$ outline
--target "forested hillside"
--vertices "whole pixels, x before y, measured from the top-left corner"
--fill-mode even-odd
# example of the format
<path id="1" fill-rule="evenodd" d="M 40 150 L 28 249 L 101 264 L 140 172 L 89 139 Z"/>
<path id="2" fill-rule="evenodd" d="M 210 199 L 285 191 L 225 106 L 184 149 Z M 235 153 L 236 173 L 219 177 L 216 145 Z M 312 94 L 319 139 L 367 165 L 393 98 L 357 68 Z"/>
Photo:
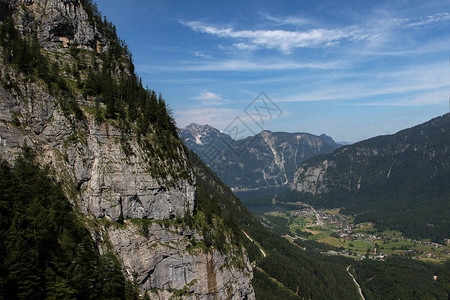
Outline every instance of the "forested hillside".
<path id="1" fill-rule="evenodd" d="M 217 201 L 218 205 L 208 208 L 221 214 L 223 219 L 233 222 L 247 233 L 256 243 L 252 242 L 241 232 L 239 236 L 246 248 L 250 259 L 255 264 L 253 284 L 257 299 L 280 299 L 281 294 L 283 299 L 295 298 L 328 299 L 358 299 L 357 291 L 351 278 L 346 272 L 345 267 L 350 260 L 344 258 L 324 256 L 313 252 L 303 250 L 293 243 L 273 233 L 254 218 L 241 202 L 232 192 L 198 157 L 195 153 L 190 152 L 189 159 L 194 168 L 200 190 L 204 189 L 211 198 Z M 263 250 L 266 256 L 263 255 L 259 247 Z"/>
<path id="2" fill-rule="evenodd" d="M 333 207 L 345 207 L 344 213 L 357 215 L 355 222 L 374 221 L 381 230 L 388 228 L 396 229 L 411 237 L 418 238 L 430 238 L 440 242 L 449 237 L 450 225 L 448 218 L 450 211 L 450 186 L 447 182 L 450 177 L 450 141 L 449 137 L 450 127 L 450 113 L 422 124 L 399 132 L 393 135 L 375 137 L 349 146 L 342 147 L 331 154 L 315 157 L 302 164 L 296 173 L 291 191 L 279 196 L 282 201 L 304 201 L 312 204 Z"/>

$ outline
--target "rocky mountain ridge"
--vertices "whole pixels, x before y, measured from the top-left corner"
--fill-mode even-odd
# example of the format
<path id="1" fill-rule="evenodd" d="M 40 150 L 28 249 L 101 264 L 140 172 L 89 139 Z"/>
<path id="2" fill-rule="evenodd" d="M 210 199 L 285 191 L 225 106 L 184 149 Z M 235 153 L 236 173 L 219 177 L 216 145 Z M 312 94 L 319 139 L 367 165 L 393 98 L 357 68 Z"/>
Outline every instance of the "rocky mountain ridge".
<path id="1" fill-rule="evenodd" d="M 233 254 L 240 246 L 232 243 L 230 233 L 224 232 L 229 244 L 228 251 L 219 250 L 215 245 L 191 250 L 193 241 L 202 246 L 204 234 L 199 228 L 178 226 L 176 220 L 193 215 L 196 204 L 196 180 L 181 144 L 170 131 L 170 124 L 163 110 L 157 119 L 148 121 L 141 117 L 147 114 L 123 109 L 124 105 L 108 102 L 107 90 L 96 95 L 96 89 L 102 90 L 101 86 L 91 86 L 98 78 L 118 89 L 117 78 L 126 78 L 130 84 L 136 81 L 129 54 L 121 41 L 115 40 L 115 29 L 111 23 L 101 21 L 101 17 L 91 1 L 66 0 L 4 1 L 0 4 L 8 9 L 8 14 L 2 16 L 2 50 L 0 56 L 2 68 L 0 74 L 0 158 L 12 163 L 26 146 L 37 152 L 39 164 L 50 166 L 54 177 L 61 183 L 70 200 L 82 215 L 101 252 L 111 249 L 118 257 L 129 279 L 136 280 L 141 291 L 151 292 L 152 297 L 169 298 L 177 291 L 186 299 L 254 299 L 254 293 L 251 285 L 252 271 L 245 254 Z M 18 50 L 7 42 L 13 40 L 29 46 L 31 59 L 19 61 Z M 39 64 L 42 68 L 52 68 L 54 78 L 46 78 L 27 62 Z M 164 107 L 164 101 L 149 94 L 147 101 L 155 101 L 154 107 Z M 147 225 L 140 227 L 133 223 L 144 219 Z M 236 255 L 245 263 L 235 266 Z M 100 74 L 92 78 L 95 68 L 99 69 Z M 12 18 L 15 29 L 7 27 Z M 136 93 L 142 93 L 142 87 L 137 86 Z M 136 120 L 130 118 L 134 113 Z"/>
<path id="2" fill-rule="evenodd" d="M 181 130 L 180 137 L 189 148 L 195 152 L 220 176 L 223 181 L 242 197 L 248 194 L 252 194 L 286 187 L 292 180 L 294 173 L 303 161 L 318 154 L 329 153 L 341 146 L 334 142 L 332 138 L 325 135 L 317 136 L 306 133 L 294 133 L 263 131 L 255 136 L 251 136 L 241 140 L 235 141 L 228 135 L 208 125 L 192 124 Z"/>
<path id="3" fill-rule="evenodd" d="M 305 162 L 295 173 L 295 180 L 290 187 L 300 192 L 306 192 L 314 194 L 324 193 L 338 186 L 351 192 L 357 192 L 363 187 L 367 179 L 371 182 L 382 181 L 397 176 L 396 164 L 400 163 L 397 159 L 408 154 L 420 156 L 421 160 L 432 160 L 445 155 L 449 150 L 449 146 L 444 139 L 447 132 L 449 114 L 409 129 L 403 130 L 394 135 L 377 137 L 348 146 L 343 147 L 332 154 Z M 380 169 L 372 173 L 378 179 L 365 178 L 364 174 L 357 174 L 353 171 L 357 164 L 362 164 Z M 346 171 L 339 173 L 343 175 L 337 182 L 329 177 L 336 173 L 333 169 L 345 166 Z M 431 179 L 438 174 L 436 169 L 429 170 Z M 345 163 L 338 161 L 338 158 L 345 156 L 349 161 Z M 376 164 L 375 161 L 384 161 L 384 164 Z M 428 134 L 429 129 L 435 131 Z"/>

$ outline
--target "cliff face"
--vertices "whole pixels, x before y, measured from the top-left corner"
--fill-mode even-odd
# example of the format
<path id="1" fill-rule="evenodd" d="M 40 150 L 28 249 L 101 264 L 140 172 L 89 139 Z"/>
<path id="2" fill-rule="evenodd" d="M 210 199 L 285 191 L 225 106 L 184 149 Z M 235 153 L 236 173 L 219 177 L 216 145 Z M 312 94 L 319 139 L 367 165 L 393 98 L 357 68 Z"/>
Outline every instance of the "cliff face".
<path id="1" fill-rule="evenodd" d="M 150 224 L 144 235 L 140 226 L 127 222 L 127 228 L 110 227 L 103 232 L 107 237 L 123 262 L 129 276 L 132 276 L 134 271 L 137 275 L 136 279 L 142 288 L 152 292 L 151 296 L 159 295 L 163 299 L 168 299 L 175 290 L 182 294 L 188 299 L 254 299 L 254 293 L 249 278 L 251 278 L 251 267 L 246 257 L 240 257 L 232 253 L 225 255 L 216 250 L 205 251 L 195 246 L 203 242 L 203 237 L 193 230 L 175 226 L 166 227 L 160 224 Z M 245 266 L 238 267 L 233 263 L 236 259 L 245 262 Z"/>
<path id="2" fill-rule="evenodd" d="M 64 52 L 62 48 L 66 48 L 72 43 L 76 42 L 78 47 L 91 50 L 106 50 L 109 42 L 103 33 L 99 29 L 97 24 L 91 22 L 92 15 L 85 10 L 79 0 L 50 0 L 46 1 L 32 0 L 1 0 L 5 3 L 10 2 L 9 9 L 15 12 L 15 19 L 17 23 L 17 28 L 26 34 L 36 34 L 41 45 L 47 50 L 54 50 Z"/>
<path id="3" fill-rule="evenodd" d="M 12 160 L 24 144 L 37 150 L 44 163 L 52 164 L 60 180 L 66 183 L 68 188 L 77 190 L 77 203 L 82 212 L 97 217 L 106 217 L 116 222 L 121 214 L 125 218 L 169 219 L 177 216 L 182 218 L 186 212 L 192 213 L 194 206 L 195 181 L 191 171 L 189 179 L 179 180 L 170 186 L 163 183 L 167 178 L 153 178 L 148 171 L 147 155 L 135 139 L 131 138 L 128 142 L 133 154 L 126 154 L 120 142 L 121 132 L 109 123 L 97 124 L 91 115 L 86 114 L 86 119 L 81 121 L 73 121 L 70 116 L 66 116 L 59 105 L 59 99 L 51 95 L 37 82 L 21 82 L 22 79 L 12 72 L 4 71 L 1 78 L 3 82 L 14 81 L 18 90 L 8 90 L 0 86 L 1 106 L 0 118 L 2 122 L 0 126 L 2 141 L 1 154 L 4 159 Z M 188 169 L 187 162 L 184 167 Z"/>
<path id="4" fill-rule="evenodd" d="M 24 146 L 34 149 L 42 165 L 49 165 L 54 175 L 62 184 L 69 198 L 75 206 L 86 218 L 86 223 L 101 250 L 111 247 L 118 256 L 129 279 L 135 278 L 143 291 L 151 291 L 164 299 L 176 294 L 188 299 L 253 299 L 254 293 L 251 285 L 252 271 L 245 255 L 237 254 L 244 263 L 236 267 L 233 251 L 221 252 L 213 248 L 192 250 L 192 240 L 200 242 L 205 238 L 195 227 L 173 225 L 174 221 L 194 213 L 195 204 L 196 180 L 181 143 L 173 142 L 177 157 L 176 161 L 166 161 L 155 153 L 159 151 L 157 141 L 152 144 L 154 148 L 146 148 L 134 130 L 122 131 L 119 120 L 98 122 L 93 112 L 99 104 L 95 97 L 84 94 L 81 89 L 71 88 L 78 117 L 67 109 L 67 100 L 64 94 L 50 90 L 48 83 L 33 76 L 26 76 L 13 65 L 9 65 L 4 54 L 0 54 L 1 65 L 0 80 L 0 158 L 13 162 Z M 102 64 L 103 57 L 98 55 L 108 51 L 111 44 L 106 30 L 94 22 L 97 14 L 83 8 L 89 1 L 36 0 L 32 1 L 0 1 L 1 7 L 5 7 L 2 22 L 8 14 L 12 17 L 16 27 L 25 38 L 35 36 L 48 59 L 62 68 L 70 69 L 81 62 L 80 81 L 87 81 L 90 64 Z M 133 74 L 132 69 L 125 63 L 118 61 L 118 73 Z M 130 220 L 147 219 L 150 224 L 142 235 L 142 229 Z M 66 69 L 59 74 L 70 85 L 74 78 Z M 150 126 L 150 130 L 144 136 L 153 142 L 157 128 Z M 71 49 L 81 51 L 75 59 Z M 116 226 L 114 222 L 123 220 L 123 225 Z"/>

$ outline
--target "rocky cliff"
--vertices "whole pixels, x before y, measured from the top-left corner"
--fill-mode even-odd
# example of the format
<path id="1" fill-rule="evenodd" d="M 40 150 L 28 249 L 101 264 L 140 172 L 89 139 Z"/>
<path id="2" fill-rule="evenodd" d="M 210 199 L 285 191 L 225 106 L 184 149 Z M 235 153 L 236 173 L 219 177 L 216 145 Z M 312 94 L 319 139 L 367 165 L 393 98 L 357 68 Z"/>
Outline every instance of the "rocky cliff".
<path id="1" fill-rule="evenodd" d="M 3 3 L 9 3 L 5 8 L 15 13 L 15 19 L 17 22 L 17 28 L 27 35 L 36 34 L 41 45 L 47 50 L 53 50 L 61 52 L 66 52 L 62 49 L 69 47 L 72 44 L 76 43 L 77 47 L 90 50 L 105 51 L 110 42 L 99 27 L 93 20 L 93 12 L 84 8 L 82 4 L 90 4 L 89 1 L 68 0 L 58 1 L 12 0 L 2 0 Z"/>
<path id="2" fill-rule="evenodd" d="M 64 174 L 63 180 L 73 185 L 80 193 L 80 207 L 82 211 L 100 217 L 106 216 L 115 222 L 122 213 L 124 218 L 139 218 L 166 219 L 176 216 L 182 217 L 186 211 L 192 213 L 194 202 L 195 181 L 192 174 L 185 180 L 180 180 L 170 187 L 160 184 L 162 178 L 154 178 L 147 172 L 148 164 L 145 160 L 148 156 L 134 138 L 128 140 L 132 155 L 127 155 L 120 143 L 121 131 L 112 124 L 95 122 L 92 115 L 86 112 L 93 101 L 85 98 L 74 99 L 86 105 L 82 120 L 76 120 L 64 112 L 59 95 L 52 94 L 41 82 L 23 78 L 12 69 L 4 69 L 1 80 L 8 86 L 14 85 L 14 88 L 0 88 L 2 99 L 2 134 L 3 142 L 6 146 L 2 147 L 2 156 L 10 158 L 25 144 L 38 150 L 44 163 L 52 163 L 60 175 Z M 64 33 L 69 43 L 88 49 L 102 38 L 100 34 L 88 20 L 88 15 L 77 1 L 32 1 L 23 3 L 15 9 L 15 18 L 19 27 L 25 35 L 34 30 L 40 43 L 47 49 L 54 49 L 62 53 L 54 61 L 61 64 L 72 61 L 65 43 L 60 39 Z M 181 146 L 178 150 L 184 156 Z M 57 28 L 67 28 L 62 31 Z M 182 168 L 188 168 L 186 163 Z M 50 55 L 56 53 L 49 51 Z M 16 124 L 10 123 L 14 120 Z"/>
<path id="3" fill-rule="evenodd" d="M 136 278 L 142 291 L 151 291 L 166 299 L 175 294 L 194 299 L 232 299 L 255 298 L 250 282 L 253 274 L 244 254 L 239 258 L 243 261 L 238 268 L 233 263 L 233 247 L 226 253 L 212 246 L 206 249 L 190 251 L 192 238 L 201 242 L 204 237 L 196 226 L 173 227 L 174 220 L 193 215 L 196 203 L 196 180 L 183 148 L 174 135 L 162 140 L 159 125 L 150 123 L 138 128 L 133 120 L 124 122 L 121 116 L 123 105 L 115 103 L 112 107 L 118 111 L 108 114 L 110 107 L 105 94 L 95 95 L 89 87 L 92 83 L 91 74 L 96 67 L 106 71 L 106 61 L 112 59 L 110 77 L 113 81 L 124 77 L 133 79 L 133 68 L 126 49 L 115 39 L 115 29 L 109 22 L 100 23 L 101 18 L 90 1 L 35 0 L 31 1 L 1 1 L 3 26 L 10 16 L 21 37 L 36 54 L 29 60 L 55 72 L 55 79 L 36 71 L 25 62 L 19 60 L 18 52 L 6 42 L 2 43 L 0 81 L 0 157 L 12 162 L 25 146 L 34 149 L 42 165 L 50 165 L 54 175 L 62 184 L 70 200 L 86 218 L 87 223 L 101 250 L 111 246 L 120 259 L 129 278 Z M 147 219 L 150 224 L 143 235 L 131 220 Z M 12 38 L 12 29 L 4 29 L 3 41 Z M 42 49 L 34 50 L 32 39 L 37 41 Z M 129 120 L 132 112 L 124 113 Z M 115 222 L 124 223 L 114 227 Z"/>
<path id="4" fill-rule="evenodd" d="M 2 141 L 1 154 L 4 159 L 12 160 L 24 144 L 37 150 L 42 158 L 43 163 L 50 164 L 55 168 L 56 174 L 70 189 L 74 188 L 78 199 L 77 203 L 82 212 L 97 217 L 106 217 L 116 222 L 121 214 L 125 218 L 169 219 L 176 216 L 183 217 L 186 212 L 192 213 L 194 206 L 194 179 L 178 181 L 173 187 L 161 184 L 162 178 L 153 178 L 146 169 L 145 154 L 134 138 L 129 140 L 134 155 L 128 157 L 124 152 L 118 139 L 121 135 L 118 129 L 106 123 L 98 124 L 88 115 L 86 121 L 75 124 L 65 116 L 58 104 L 58 100 L 50 95 L 36 83 L 27 83 L 18 85 L 20 92 L 9 91 L 0 86 L 1 108 L 0 117 L 2 122 L 0 126 Z M 13 125 L 13 119 L 21 125 Z"/>

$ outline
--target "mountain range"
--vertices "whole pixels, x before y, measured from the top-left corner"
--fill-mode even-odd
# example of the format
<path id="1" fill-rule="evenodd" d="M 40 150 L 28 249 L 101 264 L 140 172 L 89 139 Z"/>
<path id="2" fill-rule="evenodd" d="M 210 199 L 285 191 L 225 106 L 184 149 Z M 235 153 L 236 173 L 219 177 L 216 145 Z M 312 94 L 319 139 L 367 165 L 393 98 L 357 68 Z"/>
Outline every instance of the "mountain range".
<path id="1" fill-rule="evenodd" d="M 253 136 L 237 140 L 211 126 L 193 123 L 181 130 L 180 137 L 187 147 L 193 151 L 214 170 L 227 185 L 242 198 L 246 198 L 258 195 L 272 193 L 288 186 L 292 181 L 295 172 L 300 166 L 302 162 L 319 154 L 330 153 L 341 146 L 330 137 L 324 134 L 320 136 L 304 133 L 273 132 L 265 130 Z"/>

